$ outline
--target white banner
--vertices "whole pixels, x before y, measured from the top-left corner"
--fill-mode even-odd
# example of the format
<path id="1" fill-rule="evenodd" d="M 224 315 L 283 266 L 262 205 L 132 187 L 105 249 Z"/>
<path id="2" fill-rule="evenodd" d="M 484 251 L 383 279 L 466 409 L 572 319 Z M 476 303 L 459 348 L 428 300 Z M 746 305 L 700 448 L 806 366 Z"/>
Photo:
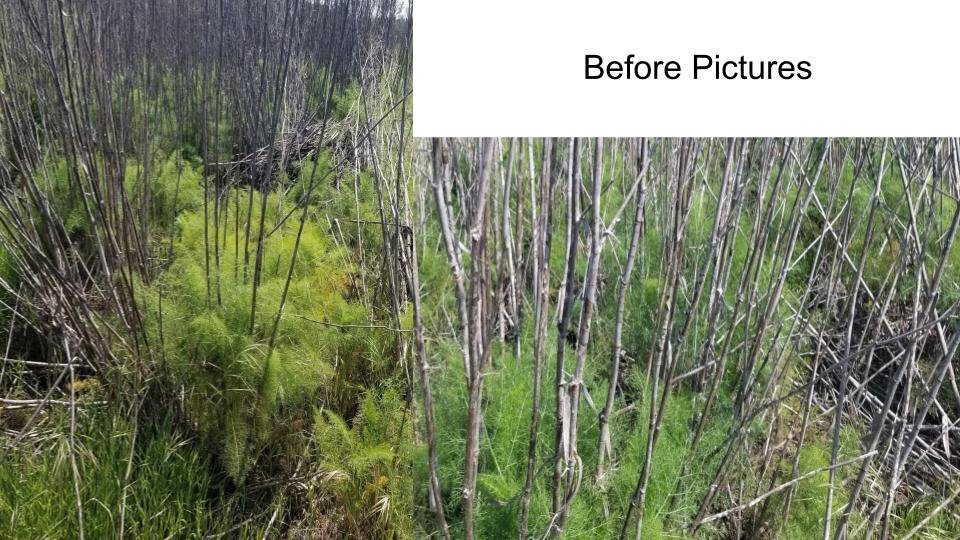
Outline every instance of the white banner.
<path id="1" fill-rule="evenodd" d="M 414 136 L 774 136 L 943 136 L 960 134 L 957 57 L 960 46 L 960 7 L 952 2 L 841 1 L 811 0 L 784 2 L 749 0 L 719 1 L 694 0 L 649 2 L 617 0 L 587 1 L 551 0 L 417 0 L 414 4 Z"/>

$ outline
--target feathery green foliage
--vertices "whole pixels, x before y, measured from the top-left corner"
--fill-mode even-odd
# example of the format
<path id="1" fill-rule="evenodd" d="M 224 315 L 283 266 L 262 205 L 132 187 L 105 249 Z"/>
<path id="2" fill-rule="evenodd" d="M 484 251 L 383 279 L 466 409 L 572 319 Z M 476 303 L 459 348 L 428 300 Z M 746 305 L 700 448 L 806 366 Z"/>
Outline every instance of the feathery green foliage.
<path id="1" fill-rule="evenodd" d="M 394 390 L 388 388 L 378 395 L 373 392 L 366 394 L 350 426 L 337 412 L 326 409 L 315 414 L 315 446 L 320 465 L 321 483 L 311 496 L 315 498 L 332 498 L 341 513 L 342 529 L 358 536 L 387 539 L 406 536 L 410 532 L 412 513 L 411 500 L 412 480 L 410 472 L 411 424 L 400 395 Z"/>

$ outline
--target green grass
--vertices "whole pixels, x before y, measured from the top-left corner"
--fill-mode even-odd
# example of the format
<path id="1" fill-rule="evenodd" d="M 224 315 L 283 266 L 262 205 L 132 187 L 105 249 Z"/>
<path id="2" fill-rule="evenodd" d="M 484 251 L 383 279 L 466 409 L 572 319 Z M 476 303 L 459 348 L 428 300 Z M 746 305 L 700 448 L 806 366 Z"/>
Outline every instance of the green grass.
<path id="1" fill-rule="evenodd" d="M 774 496 L 769 510 L 770 516 L 779 527 L 780 538 L 799 540 L 809 538 L 811 531 L 823 531 L 829 481 L 829 472 L 825 470 L 798 483 L 793 496 L 790 513 L 785 521 L 775 514 L 782 509 L 786 499 L 783 493 Z M 801 474 L 830 465 L 831 445 L 832 437 L 822 430 L 814 427 L 800 450 L 797 473 Z M 856 474 L 856 464 L 839 470 L 837 476 L 831 514 L 835 523 L 848 500 L 847 493 L 844 487 L 846 481 Z M 841 440 L 839 460 L 849 459 L 859 455 L 858 434 L 853 428 L 846 426 L 841 431 Z M 789 460 L 785 460 L 780 463 L 780 470 L 785 480 L 791 477 L 792 455 Z"/>
<path id="2" fill-rule="evenodd" d="M 76 437 L 76 454 L 85 533 L 88 538 L 117 538 L 121 521 L 120 508 L 125 500 L 124 526 L 127 537 L 150 538 L 197 538 L 221 526 L 222 515 L 216 507 L 219 496 L 208 460 L 180 433 L 167 422 L 145 427 L 137 434 L 129 482 L 126 475 L 134 439 L 132 426 L 115 411 L 101 411 L 82 417 Z M 0 536 L 7 538 L 74 538 L 79 530 L 72 470 L 70 465 L 66 417 L 62 414 L 53 428 L 59 436 L 49 445 L 35 448 L 24 447 L 13 451 L 0 468 Z"/>
<path id="3" fill-rule="evenodd" d="M 519 495 L 526 473 L 532 382 L 532 336 L 527 330 L 520 340 L 525 344 L 518 359 L 510 351 L 499 349 L 494 357 L 494 367 L 485 379 L 484 431 L 482 438 L 476 532 L 478 538 L 514 537 L 519 531 Z M 710 422 L 702 445 L 694 456 L 689 456 L 690 425 L 695 403 L 691 396 L 677 395 L 669 404 L 656 450 L 646 505 L 644 538 L 659 538 L 691 519 L 696 510 L 695 504 L 705 492 L 711 471 L 706 462 L 708 453 L 723 439 L 729 426 L 730 409 L 719 404 Z M 565 538 L 607 538 L 618 534 L 624 509 L 634 489 L 646 443 L 646 416 L 649 412 L 648 401 L 643 401 L 641 415 L 624 414 L 615 418 L 612 427 L 616 450 L 616 467 L 601 486 L 596 480 L 598 418 L 584 403 L 579 428 L 579 454 L 584 464 L 583 484 L 571 510 L 565 533 Z M 447 510 L 455 529 L 461 510 L 456 494 L 461 486 L 466 418 L 465 382 L 454 343 L 442 343 L 436 355 L 445 359 L 444 369 L 436 373 L 435 388 L 442 485 L 449 506 Z M 554 441 L 554 381 L 551 349 L 544 372 L 538 456 L 540 470 L 531 500 L 530 531 L 542 531 L 546 529 L 552 503 L 550 480 L 552 465 L 544 463 L 552 453 Z M 594 401 L 600 403 L 605 395 L 599 368 L 603 364 L 599 358 L 591 358 L 590 365 L 599 369 L 589 374 L 589 389 Z M 696 464 L 681 481 L 674 509 L 668 509 L 667 502 L 675 487 L 685 458 Z M 555 330 L 551 330 L 548 342 L 555 343 Z M 420 489 L 420 500 L 426 499 L 425 489 Z M 427 474 L 421 466 L 420 475 Z"/>
<path id="4" fill-rule="evenodd" d="M 950 493 L 945 493 L 940 496 L 929 496 L 902 509 L 893 516 L 891 525 L 893 537 L 901 537 L 910 531 L 931 513 Z M 954 504 L 952 513 L 949 507 L 935 516 L 913 537 L 922 540 L 952 540 L 956 538 L 960 527 L 960 520 L 956 514 L 956 504 Z"/>

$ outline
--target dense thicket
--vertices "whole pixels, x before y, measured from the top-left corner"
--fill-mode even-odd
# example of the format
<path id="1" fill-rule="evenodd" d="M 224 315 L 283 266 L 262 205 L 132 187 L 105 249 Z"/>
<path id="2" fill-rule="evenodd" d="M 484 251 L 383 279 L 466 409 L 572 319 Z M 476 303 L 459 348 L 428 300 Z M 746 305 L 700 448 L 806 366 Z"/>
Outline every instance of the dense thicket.
<path id="1" fill-rule="evenodd" d="M 35 537 L 190 536 L 209 534 L 404 537 L 411 531 L 411 341 L 409 228 L 405 205 L 410 17 L 395 0 L 266 0 L 228 1 L 24 0 L 0 5 L 0 315 L 6 345 L 0 370 L 0 422 L 4 452 L 0 462 L 0 535 Z"/>
<path id="2" fill-rule="evenodd" d="M 423 281 L 429 282 L 427 331 L 435 337 L 436 470 L 450 527 L 465 537 L 780 537 L 793 538 L 954 537 L 960 526 L 959 393 L 955 371 L 960 341 L 960 250 L 956 241 L 960 212 L 960 147 L 956 140 L 923 139 L 439 140 L 422 145 L 419 169 Z"/>

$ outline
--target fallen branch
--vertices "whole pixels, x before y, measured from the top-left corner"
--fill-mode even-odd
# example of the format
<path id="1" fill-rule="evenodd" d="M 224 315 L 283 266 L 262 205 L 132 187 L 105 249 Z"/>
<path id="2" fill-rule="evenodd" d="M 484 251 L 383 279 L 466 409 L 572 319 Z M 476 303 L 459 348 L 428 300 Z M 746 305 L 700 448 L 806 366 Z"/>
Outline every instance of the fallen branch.
<path id="1" fill-rule="evenodd" d="M 296 315 L 297 317 L 307 321 L 326 326 L 343 329 L 380 329 L 400 333 L 409 332 L 412 330 L 406 329 L 398 329 L 383 325 L 365 325 L 332 323 L 314 319 L 300 315 Z"/>
<path id="2" fill-rule="evenodd" d="M 802 481 L 825 471 L 839 468 L 858 461 L 871 457 L 878 452 L 875 450 L 853 458 L 840 462 L 834 465 L 817 468 L 778 486 L 753 499 L 748 502 L 707 517 L 694 524 L 694 527 L 720 519 L 730 514 L 743 511 L 752 507 L 758 504 L 767 498 Z"/>

